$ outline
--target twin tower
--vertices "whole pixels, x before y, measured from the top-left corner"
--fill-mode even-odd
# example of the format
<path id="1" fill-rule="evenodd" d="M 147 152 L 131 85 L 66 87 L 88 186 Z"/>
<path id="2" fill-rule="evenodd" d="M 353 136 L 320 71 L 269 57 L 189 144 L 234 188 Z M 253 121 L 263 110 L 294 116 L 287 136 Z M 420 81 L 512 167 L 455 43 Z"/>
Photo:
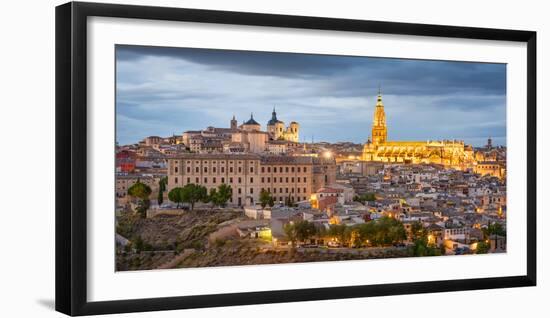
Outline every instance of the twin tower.
<path id="1" fill-rule="evenodd" d="M 269 135 L 269 139 L 275 141 L 282 141 L 299 142 L 299 130 L 300 128 L 298 123 L 294 121 L 290 122 L 289 126 L 285 126 L 284 122 L 277 119 L 277 114 L 274 107 L 272 113 L 272 117 L 267 123 L 267 134 Z M 245 130 L 257 131 L 261 131 L 261 125 L 255 121 L 252 113 L 249 120 L 239 127 Z M 236 120 L 234 116 L 231 122 L 231 129 L 235 130 L 238 128 Z"/>

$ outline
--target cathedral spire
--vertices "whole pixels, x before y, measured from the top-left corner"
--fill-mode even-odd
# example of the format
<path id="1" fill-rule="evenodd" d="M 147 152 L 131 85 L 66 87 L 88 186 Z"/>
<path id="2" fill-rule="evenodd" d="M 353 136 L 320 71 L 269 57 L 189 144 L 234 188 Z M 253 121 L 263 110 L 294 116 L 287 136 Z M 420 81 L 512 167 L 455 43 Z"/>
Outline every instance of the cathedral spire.
<path id="1" fill-rule="evenodd" d="M 372 144 L 382 144 L 386 142 L 387 138 L 387 133 L 386 118 L 382 99 L 381 90 L 379 86 L 379 90 L 373 119 L 372 132 Z"/>

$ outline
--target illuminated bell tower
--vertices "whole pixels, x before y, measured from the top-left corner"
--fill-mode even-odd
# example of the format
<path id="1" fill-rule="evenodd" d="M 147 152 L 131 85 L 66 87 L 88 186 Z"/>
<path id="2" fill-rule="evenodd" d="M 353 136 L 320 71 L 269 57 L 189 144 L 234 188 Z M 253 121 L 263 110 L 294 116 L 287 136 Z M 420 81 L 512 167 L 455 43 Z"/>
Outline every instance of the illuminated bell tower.
<path id="1" fill-rule="evenodd" d="M 381 93 L 379 88 L 379 90 L 374 115 L 373 121 L 372 132 L 372 142 L 374 145 L 386 143 L 387 139 L 387 133 L 386 118 Z"/>

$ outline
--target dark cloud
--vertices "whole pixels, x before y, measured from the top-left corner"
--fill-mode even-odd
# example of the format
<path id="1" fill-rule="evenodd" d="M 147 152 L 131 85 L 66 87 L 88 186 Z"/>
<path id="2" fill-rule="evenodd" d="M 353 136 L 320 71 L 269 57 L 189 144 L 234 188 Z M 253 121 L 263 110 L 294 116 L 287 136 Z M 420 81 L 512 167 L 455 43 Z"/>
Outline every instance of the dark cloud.
<path id="1" fill-rule="evenodd" d="M 498 137 L 505 142 L 506 66 L 502 64 L 419 60 L 285 53 L 117 45 L 117 114 L 124 118 L 124 125 L 142 125 L 141 129 L 122 126 L 117 131 L 120 143 L 134 142 L 148 134 L 163 134 L 201 128 L 208 125 L 226 125 L 229 117 L 236 114 L 240 121 L 253 111 L 262 124 L 269 119 L 271 108 L 276 104 L 283 121 L 297 120 L 302 124 L 302 137 L 309 140 L 315 133 L 317 140 L 348 140 L 361 142 L 368 138 L 376 91 L 381 84 L 390 128 L 390 136 L 395 139 L 469 138 L 478 142 L 484 136 Z"/>
<path id="2" fill-rule="evenodd" d="M 333 77 L 330 87 L 324 93 L 336 96 L 363 96 L 366 90 L 376 90 L 378 85 L 383 85 L 384 91 L 399 94 L 429 95 L 433 94 L 480 93 L 505 94 L 505 68 L 503 64 L 459 62 L 348 56 L 335 56 L 329 55 L 247 51 L 136 46 L 117 46 L 117 58 L 123 61 L 140 59 L 152 56 L 179 59 L 227 71 L 246 75 L 269 76 L 288 78 L 307 78 L 311 79 Z"/>

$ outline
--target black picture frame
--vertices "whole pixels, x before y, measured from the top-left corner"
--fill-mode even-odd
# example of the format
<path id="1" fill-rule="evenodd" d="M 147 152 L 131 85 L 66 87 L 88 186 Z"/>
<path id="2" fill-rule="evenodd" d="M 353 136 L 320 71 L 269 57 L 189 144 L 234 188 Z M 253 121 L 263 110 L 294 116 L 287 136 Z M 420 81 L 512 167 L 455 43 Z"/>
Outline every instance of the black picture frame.
<path id="1" fill-rule="evenodd" d="M 536 285 L 536 32 L 511 30 L 357 20 L 190 9 L 161 7 L 72 2 L 56 7 L 56 204 L 56 289 L 55 304 L 56 310 L 69 315 L 83 315 L 164 310 L 332 299 L 500 288 Z M 377 33 L 387 34 L 493 40 L 523 42 L 527 43 L 527 127 L 527 212 L 527 275 L 519 276 L 355 286 L 238 293 L 91 302 L 87 302 L 87 222 L 86 218 L 87 194 L 87 72 L 87 18 L 92 16 L 242 25 Z"/>

